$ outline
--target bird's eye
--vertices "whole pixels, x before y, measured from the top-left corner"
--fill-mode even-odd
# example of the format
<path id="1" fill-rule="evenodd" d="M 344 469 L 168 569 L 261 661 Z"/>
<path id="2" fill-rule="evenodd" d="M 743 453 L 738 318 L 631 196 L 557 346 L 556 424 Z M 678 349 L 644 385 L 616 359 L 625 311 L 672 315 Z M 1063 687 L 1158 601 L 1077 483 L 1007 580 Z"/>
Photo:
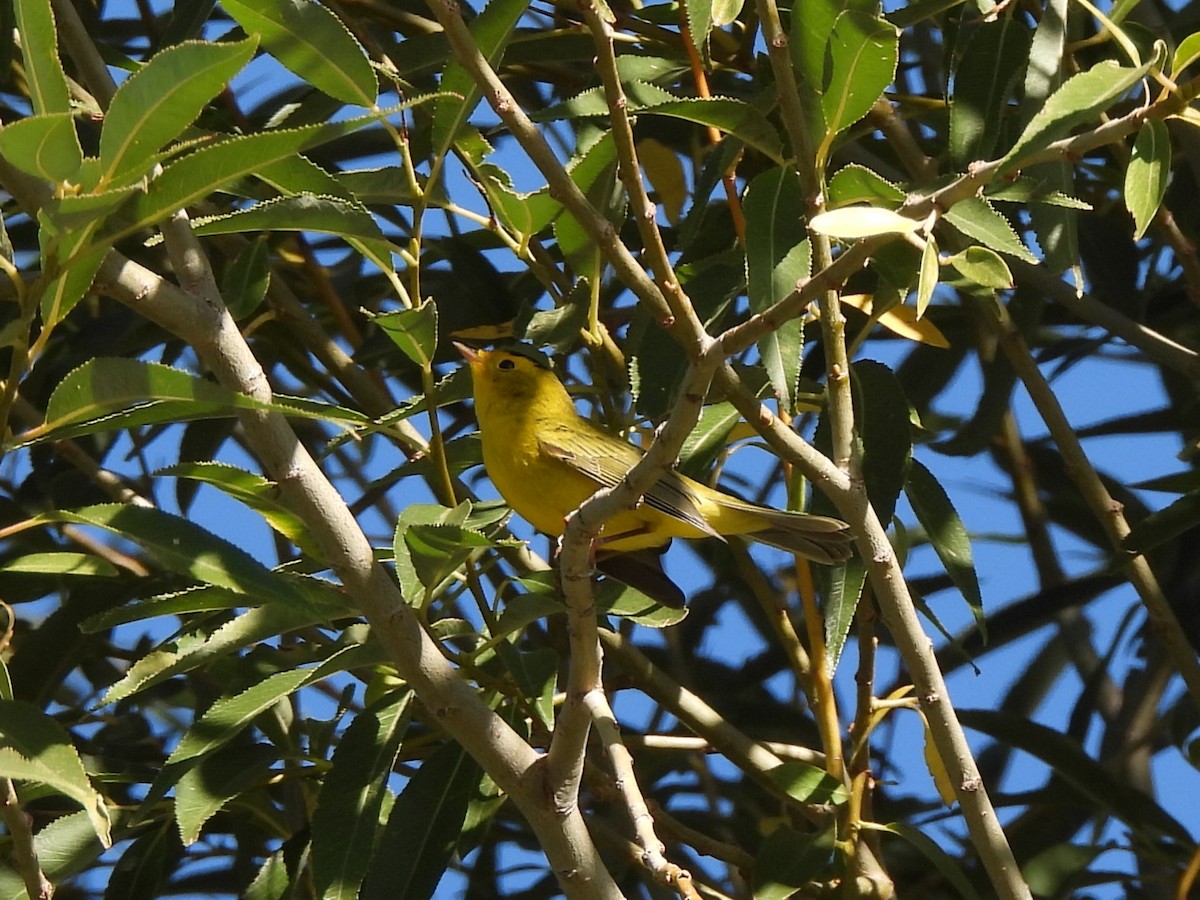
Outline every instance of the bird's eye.
<path id="1" fill-rule="evenodd" d="M 516 362 L 510 359 L 503 359 L 498 363 L 498 367 L 503 370 L 510 370 L 516 368 Z"/>

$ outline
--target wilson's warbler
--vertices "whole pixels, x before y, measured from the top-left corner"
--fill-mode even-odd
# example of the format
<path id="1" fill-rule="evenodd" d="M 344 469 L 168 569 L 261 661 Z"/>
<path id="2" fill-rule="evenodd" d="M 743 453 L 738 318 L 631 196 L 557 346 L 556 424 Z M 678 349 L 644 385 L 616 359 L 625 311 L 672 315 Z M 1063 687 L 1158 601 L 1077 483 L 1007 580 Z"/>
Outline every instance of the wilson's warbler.
<path id="1" fill-rule="evenodd" d="M 509 506 L 537 529 L 553 537 L 563 534 L 565 517 L 601 487 L 614 487 L 643 455 L 643 451 L 593 425 L 578 414 L 570 396 L 553 371 L 526 355 L 503 350 L 475 350 L 456 343 L 472 372 L 476 414 L 482 438 L 484 464 L 491 479 Z M 663 547 L 674 537 L 693 538 L 739 535 L 825 563 L 841 562 L 851 554 L 848 526 L 839 519 L 760 507 L 709 487 L 671 470 L 649 487 L 641 504 L 612 517 L 604 525 L 600 550 L 607 555 Z"/>

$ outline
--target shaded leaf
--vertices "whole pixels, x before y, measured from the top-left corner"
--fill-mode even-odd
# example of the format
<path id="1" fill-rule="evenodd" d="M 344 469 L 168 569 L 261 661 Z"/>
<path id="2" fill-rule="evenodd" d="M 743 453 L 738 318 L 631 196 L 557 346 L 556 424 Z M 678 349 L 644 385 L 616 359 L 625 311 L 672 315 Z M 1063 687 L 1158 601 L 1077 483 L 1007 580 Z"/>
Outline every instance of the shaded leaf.
<path id="1" fill-rule="evenodd" d="M 976 29 L 967 42 L 955 71 L 955 85 L 950 114 L 949 146 L 953 157 L 961 163 L 990 158 L 1000 135 L 1001 125 L 1029 57 L 1031 36 L 1023 22 L 1016 17 L 1004 16 L 993 22 L 985 22 Z"/>
<path id="2" fill-rule="evenodd" d="M 808 882 L 816 880 L 828 869 L 833 859 L 834 833 L 832 828 L 813 834 L 803 835 L 786 826 L 781 826 L 772 831 L 763 842 L 756 857 L 754 870 L 753 887 L 755 900 L 785 900 Z"/>
<path id="3" fill-rule="evenodd" d="M 317 894 L 327 900 L 355 900 L 369 864 L 379 827 L 380 808 L 388 791 L 387 783 L 410 718 L 413 694 L 406 688 L 388 694 L 357 715 L 339 742 L 331 760 L 332 766 L 322 785 L 313 819 L 313 865 Z"/>
<path id="4" fill-rule="evenodd" d="M 908 469 L 904 489 L 916 516 L 949 576 L 966 600 L 981 634 L 985 641 L 987 633 L 980 589 L 974 565 L 969 535 L 950 499 L 932 473 L 920 461 L 913 459 Z"/>
<path id="5" fill-rule="evenodd" d="M 447 743 L 423 763 L 397 798 L 390 813 L 359 896 L 363 900 L 410 900 L 432 897 L 456 848 L 470 802 L 479 789 L 482 772 L 468 754 L 456 743 Z"/>
<path id="6" fill-rule="evenodd" d="M 859 424 L 862 444 L 862 466 L 868 497 L 880 520 L 886 522 L 892 519 L 897 499 L 904 486 L 910 464 L 912 444 L 909 404 L 895 375 L 886 365 L 872 360 L 862 360 L 853 364 L 851 382 L 854 392 L 856 420 Z"/>

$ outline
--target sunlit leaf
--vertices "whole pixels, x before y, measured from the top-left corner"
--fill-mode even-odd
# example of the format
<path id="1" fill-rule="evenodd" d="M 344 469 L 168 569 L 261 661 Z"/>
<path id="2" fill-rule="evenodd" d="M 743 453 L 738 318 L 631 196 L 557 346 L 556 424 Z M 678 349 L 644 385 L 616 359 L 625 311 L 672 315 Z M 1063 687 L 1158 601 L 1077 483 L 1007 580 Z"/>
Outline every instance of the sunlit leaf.
<path id="1" fill-rule="evenodd" d="M 1165 123 L 1156 119 L 1148 119 L 1142 126 L 1137 135 L 1126 173 L 1124 191 L 1126 205 L 1134 219 L 1135 227 L 1134 236 L 1135 240 L 1141 239 L 1153 221 L 1166 193 L 1171 164 L 1171 152 L 1170 137 Z"/>

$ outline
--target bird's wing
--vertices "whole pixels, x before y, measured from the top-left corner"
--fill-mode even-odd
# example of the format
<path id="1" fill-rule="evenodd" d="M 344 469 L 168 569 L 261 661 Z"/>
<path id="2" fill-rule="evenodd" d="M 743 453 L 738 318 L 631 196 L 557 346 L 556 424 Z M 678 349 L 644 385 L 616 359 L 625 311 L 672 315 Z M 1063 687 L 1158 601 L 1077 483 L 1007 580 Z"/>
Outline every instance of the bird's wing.
<path id="1" fill-rule="evenodd" d="M 619 484 L 626 474 L 644 455 L 642 451 L 628 443 L 589 427 L 576 429 L 552 438 L 543 437 L 538 441 L 542 451 L 588 477 L 603 487 L 613 487 Z M 720 538 L 720 534 L 711 527 L 697 507 L 697 499 L 680 476 L 668 469 L 647 491 L 643 500 L 648 506 L 689 525 L 706 534 Z"/>

